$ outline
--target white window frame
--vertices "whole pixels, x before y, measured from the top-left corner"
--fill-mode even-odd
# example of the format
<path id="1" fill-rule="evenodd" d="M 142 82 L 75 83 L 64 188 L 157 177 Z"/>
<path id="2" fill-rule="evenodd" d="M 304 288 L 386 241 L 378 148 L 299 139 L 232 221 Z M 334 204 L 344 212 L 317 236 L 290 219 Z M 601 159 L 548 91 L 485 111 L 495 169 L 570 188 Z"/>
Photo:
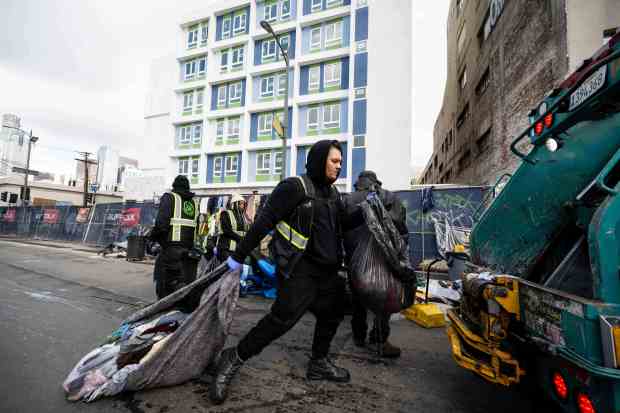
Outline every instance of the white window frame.
<path id="1" fill-rule="evenodd" d="M 260 89 L 260 97 L 265 98 L 274 96 L 274 88 L 275 82 L 274 75 L 269 75 L 261 78 Z M 265 88 L 262 86 L 266 86 Z"/>
<path id="2" fill-rule="evenodd" d="M 321 66 L 317 65 L 315 66 L 311 66 L 308 71 L 308 91 L 311 92 L 319 91 L 320 89 L 320 67 Z"/>
<path id="3" fill-rule="evenodd" d="M 273 175 L 277 175 L 281 174 L 282 170 L 283 158 L 283 152 L 281 151 L 275 151 L 273 156 L 274 160 L 273 165 Z"/>
<path id="4" fill-rule="evenodd" d="M 226 49 L 221 52 L 220 53 L 220 70 L 223 71 L 227 70 L 229 65 L 231 65 L 231 56 L 229 56 L 231 49 Z M 224 56 L 226 56 L 226 65 L 222 64 L 222 59 L 223 61 Z"/>
<path id="5" fill-rule="evenodd" d="M 225 175 L 226 177 L 231 176 L 237 176 L 239 168 L 239 157 L 240 156 L 236 155 L 225 156 Z"/>
<path id="6" fill-rule="evenodd" d="M 290 34 L 286 34 L 279 37 L 280 44 L 281 44 L 283 49 L 287 52 L 287 56 L 289 51 L 291 39 L 291 35 Z M 279 47 L 276 44 L 276 51 L 279 57 L 282 58 L 283 56 L 281 51 Z M 284 47 L 283 43 L 282 43 L 286 38 L 286 47 Z"/>
<path id="7" fill-rule="evenodd" d="M 258 115 L 258 135 L 272 135 L 273 113 L 262 113 Z"/>
<path id="8" fill-rule="evenodd" d="M 219 119 L 217 120 L 216 121 L 216 143 L 220 142 L 223 143 L 225 137 L 226 125 L 226 120 L 224 119 Z M 221 129 L 221 134 L 220 132 Z"/>
<path id="9" fill-rule="evenodd" d="M 200 166 L 200 158 L 198 157 L 193 157 L 190 159 L 191 163 L 190 171 L 191 175 L 191 179 L 200 177 L 199 176 Z"/>
<path id="10" fill-rule="evenodd" d="M 326 7 L 328 8 L 337 6 L 342 4 L 342 0 L 326 0 Z"/>
<path id="11" fill-rule="evenodd" d="M 318 130 L 320 125 L 321 115 L 321 107 L 319 106 L 314 106 L 312 107 L 308 107 L 307 114 L 307 129 L 308 131 L 313 130 Z M 312 112 L 316 112 L 316 122 L 312 123 L 311 120 L 311 114 Z"/>
<path id="12" fill-rule="evenodd" d="M 271 172 L 271 152 L 260 152 L 257 154 L 256 175 L 269 175 Z"/>
<path id="13" fill-rule="evenodd" d="M 185 145 L 190 144 L 191 140 L 191 125 L 184 125 L 179 127 L 178 132 L 178 144 L 181 145 Z"/>
<path id="14" fill-rule="evenodd" d="M 201 90 L 196 90 L 196 94 L 195 98 L 196 102 L 196 110 L 199 110 L 203 108 L 204 102 L 204 89 L 199 89 Z"/>
<path id="15" fill-rule="evenodd" d="M 239 117 L 232 117 L 234 118 L 229 118 L 227 119 L 228 125 L 228 137 L 236 137 L 236 138 L 240 137 L 240 126 L 241 118 Z"/>
<path id="16" fill-rule="evenodd" d="M 233 18 L 230 16 L 224 16 L 222 20 L 222 31 L 221 38 L 224 39 L 230 38 L 232 35 L 232 28 Z M 228 30 L 225 30 L 226 24 L 227 21 L 229 23 Z"/>
<path id="17" fill-rule="evenodd" d="M 185 92 L 183 95 L 183 112 L 193 111 L 194 93 L 194 91 L 188 91 L 190 92 Z"/>
<path id="18" fill-rule="evenodd" d="M 244 46 L 240 46 L 232 49 L 231 54 L 231 65 L 232 67 L 236 67 L 243 66 L 244 62 L 245 51 L 245 47 Z M 234 59 L 236 55 L 237 59 Z"/>
<path id="19" fill-rule="evenodd" d="M 199 31 L 198 27 L 194 26 L 191 27 L 193 28 L 188 28 L 187 47 L 187 49 L 190 49 L 196 47 L 198 43 L 198 31 Z"/>
<path id="20" fill-rule="evenodd" d="M 191 61 L 186 61 L 184 64 L 184 80 L 187 81 L 194 79 L 196 77 L 197 61 L 195 60 L 189 60 Z"/>
<path id="21" fill-rule="evenodd" d="M 316 12 L 322 10 L 322 0 L 311 0 L 311 12 Z"/>
<path id="22" fill-rule="evenodd" d="M 264 8 L 264 20 L 268 22 L 274 22 L 278 20 L 278 4 L 276 3 L 271 3 L 273 4 L 265 5 Z"/>
<path id="23" fill-rule="evenodd" d="M 192 126 L 191 136 L 192 144 L 200 144 L 202 140 L 202 135 L 203 127 L 201 123 L 197 123 Z M 198 135 L 197 137 L 197 133 L 198 131 Z"/>
<path id="24" fill-rule="evenodd" d="M 280 4 L 280 20 L 285 20 L 291 17 L 291 0 L 282 0 Z M 286 13 L 284 8 L 285 4 L 288 4 L 288 10 Z"/>
<path id="25" fill-rule="evenodd" d="M 340 127 L 340 111 L 341 107 L 340 103 L 334 103 L 330 104 L 323 105 L 323 129 L 329 129 L 333 128 Z M 332 111 L 335 107 L 336 111 Z"/>
<path id="26" fill-rule="evenodd" d="M 277 44 L 276 46 L 276 41 L 273 39 L 269 38 L 264 40 L 261 46 L 261 56 L 263 61 L 271 58 L 275 58 L 276 54 Z M 272 44 L 273 46 L 273 53 L 270 52 L 271 46 Z M 267 51 L 267 53 L 264 52 Z"/>
<path id="27" fill-rule="evenodd" d="M 200 27 L 200 44 L 203 46 L 207 44 L 208 38 L 208 20 L 207 22 L 203 22 Z"/>
<path id="28" fill-rule="evenodd" d="M 215 156 L 213 162 L 213 178 L 220 178 L 223 176 L 224 168 L 224 157 L 222 156 Z M 219 169 L 218 166 L 218 162 L 219 164 Z"/>
<path id="29" fill-rule="evenodd" d="M 341 62 L 334 62 L 325 64 L 324 71 L 324 79 L 325 87 L 339 86 L 341 82 L 341 78 L 342 64 Z"/>
<path id="30" fill-rule="evenodd" d="M 207 63 L 207 57 L 205 56 L 198 59 L 197 60 L 197 73 L 198 77 L 204 76 L 206 75 Z M 200 68 L 200 67 L 203 62 L 204 62 L 204 67 L 202 71 Z"/>
<path id="31" fill-rule="evenodd" d="M 278 84 L 277 91 L 277 95 L 280 96 L 284 96 L 286 93 L 286 80 L 289 74 L 285 73 L 281 73 L 277 75 L 277 86 Z"/>
<path id="32" fill-rule="evenodd" d="M 181 175 L 187 176 L 189 172 L 189 159 L 187 158 L 182 158 L 178 159 L 178 173 Z"/>
<path id="33" fill-rule="evenodd" d="M 322 45 L 322 30 L 321 26 L 317 26 L 319 27 L 314 27 L 310 29 L 310 49 L 321 49 Z M 314 42 L 313 40 L 314 36 L 318 31 L 318 42 Z"/>
<path id="34" fill-rule="evenodd" d="M 332 22 L 325 25 L 325 45 L 328 46 L 340 43 L 342 42 L 342 32 L 343 28 L 342 24 L 342 20 L 338 20 L 333 22 Z M 330 35 L 330 28 L 333 28 L 333 35 L 330 39 L 329 33 Z"/>
<path id="35" fill-rule="evenodd" d="M 240 82 L 237 82 L 230 84 L 230 88 L 229 103 L 233 103 L 240 102 L 241 100 L 243 90 L 242 83 Z"/>
<path id="36" fill-rule="evenodd" d="M 247 21 L 247 17 L 245 11 L 244 13 L 236 15 L 233 18 L 233 34 L 237 34 L 245 31 L 246 29 Z M 237 28 L 237 22 L 239 22 L 239 26 Z"/>
<path id="37" fill-rule="evenodd" d="M 225 85 L 219 85 L 217 88 L 217 107 L 222 107 L 226 106 L 228 85 L 224 84 Z"/>

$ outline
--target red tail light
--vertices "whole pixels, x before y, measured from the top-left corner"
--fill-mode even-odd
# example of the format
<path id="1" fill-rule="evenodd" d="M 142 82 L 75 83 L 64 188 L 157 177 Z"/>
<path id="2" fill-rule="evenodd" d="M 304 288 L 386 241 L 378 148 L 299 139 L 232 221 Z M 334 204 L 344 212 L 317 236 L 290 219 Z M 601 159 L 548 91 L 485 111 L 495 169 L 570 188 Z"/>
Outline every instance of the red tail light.
<path id="1" fill-rule="evenodd" d="M 556 394 L 560 399 L 564 400 L 567 398 L 568 394 L 568 388 L 566 383 L 562 375 L 561 374 L 557 372 L 553 374 L 553 378 L 552 378 L 554 389 Z"/>
<path id="2" fill-rule="evenodd" d="M 596 411 L 592 402 L 588 396 L 582 393 L 579 393 L 577 397 L 577 402 L 578 408 L 580 413 L 596 413 Z"/>
<path id="3" fill-rule="evenodd" d="M 550 128 L 553 124 L 554 117 L 553 113 L 548 113 L 544 118 L 544 125 L 546 128 Z"/>
<path id="4" fill-rule="evenodd" d="M 536 135 L 541 135 L 543 131 L 544 126 L 542 121 L 540 121 L 535 124 L 534 129 Z"/>

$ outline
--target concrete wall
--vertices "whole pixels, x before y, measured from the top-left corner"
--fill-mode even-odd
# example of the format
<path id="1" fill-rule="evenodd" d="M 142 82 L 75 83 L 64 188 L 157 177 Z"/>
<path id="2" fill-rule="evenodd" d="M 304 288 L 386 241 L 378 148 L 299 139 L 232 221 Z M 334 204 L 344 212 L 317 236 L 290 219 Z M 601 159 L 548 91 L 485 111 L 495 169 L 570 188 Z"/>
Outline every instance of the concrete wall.
<path id="1" fill-rule="evenodd" d="M 588 1 L 578 0 L 566 0 L 567 24 L 568 51 L 569 61 L 569 73 L 573 72 L 583 61 L 588 58 L 598 49 L 603 45 L 603 30 L 620 27 L 620 0 L 592 0 Z"/>
<path id="2" fill-rule="evenodd" d="M 408 189 L 411 175 L 411 142 L 412 72 L 411 46 L 412 38 L 412 2 L 400 0 L 370 0 L 369 5 L 368 64 L 368 103 L 366 169 L 374 170 L 386 188 L 394 190 Z M 353 183 L 357 177 L 352 176 Z"/>
<path id="3" fill-rule="evenodd" d="M 73 189 L 73 187 L 67 187 L 66 189 L 54 188 L 49 188 L 34 186 L 30 186 L 30 194 L 31 200 L 38 198 L 53 200 L 60 203 L 75 205 L 82 205 L 83 201 L 83 193 Z M 108 194 L 98 193 L 96 197 L 96 203 L 107 203 L 122 202 L 122 197 L 120 196 Z M 10 183 L 0 183 L 0 192 L 4 192 L 6 191 L 19 194 L 21 185 Z"/>

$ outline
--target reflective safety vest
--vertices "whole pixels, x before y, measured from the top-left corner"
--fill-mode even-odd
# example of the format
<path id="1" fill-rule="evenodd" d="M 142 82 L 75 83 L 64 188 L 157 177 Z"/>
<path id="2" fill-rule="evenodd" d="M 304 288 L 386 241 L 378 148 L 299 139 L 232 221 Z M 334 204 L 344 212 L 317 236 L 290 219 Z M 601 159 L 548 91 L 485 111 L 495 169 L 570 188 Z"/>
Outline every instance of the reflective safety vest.
<path id="1" fill-rule="evenodd" d="M 170 220 L 171 231 L 170 232 L 170 241 L 175 242 L 180 242 L 191 238 L 192 242 L 196 241 L 198 233 L 199 204 L 197 199 L 187 200 L 184 201 L 180 195 L 174 192 L 170 192 L 174 200 L 173 209 L 173 214 Z M 188 236 L 189 228 L 191 228 L 191 236 Z M 185 237 L 181 235 L 186 234 Z"/>
<path id="2" fill-rule="evenodd" d="M 229 218 L 233 232 L 243 238 L 246 234 L 249 227 L 245 221 L 240 224 L 237 220 L 233 211 L 231 210 L 225 210 L 220 212 L 220 214 L 226 213 Z M 224 233 L 221 222 L 221 216 L 218 220 L 218 229 L 220 238 L 224 238 L 222 245 L 218 248 L 223 248 L 229 251 L 236 251 L 237 242 L 235 240 L 227 238 Z M 228 245 L 226 245 L 226 241 L 228 241 Z"/>

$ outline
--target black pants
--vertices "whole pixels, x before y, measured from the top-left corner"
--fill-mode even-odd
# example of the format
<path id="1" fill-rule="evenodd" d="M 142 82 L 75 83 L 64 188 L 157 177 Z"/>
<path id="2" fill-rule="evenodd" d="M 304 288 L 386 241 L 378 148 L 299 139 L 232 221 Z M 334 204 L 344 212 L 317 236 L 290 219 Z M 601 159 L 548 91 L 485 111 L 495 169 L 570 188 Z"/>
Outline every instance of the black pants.
<path id="1" fill-rule="evenodd" d="M 351 325 L 354 338 L 357 341 L 365 342 L 368 328 L 367 318 L 368 310 L 353 292 L 352 303 L 353 310 L 352 314 Z M 375 317 L 372 330 L 370 332 L 369 341 L 375 343 L 382 343 L 386 342 L 390 334 L 389 315 L 381 315 Z"/>
<path id="2" fill-rule="evenodd" d="M 326 270 L 302 260 L 297 266 L 294 274 L 290 278 L 285 278 L 278 274 L 278 295 L 269 313 L 258 322 L 238 344 L 238 353 L 241 358 L 246 360 L 260 353 L 265 347 L 291 329 L 307 311 L 312 312 L 316 319 L 312 348 L 313 358 L 327 357 L 331 342 L 344 316 L 343 300 L 344 282 L 337 274 L 336 270 Z"/>
<path id="3" fill-rule="evenodd" d="M 161 299 L 181 288 L 193 282 L 196 278 L 197 267 L 198 261 L 187 256 L 187 248 L 173 245 L 163 248 L 156 261 L 154 269 L 154 278 L 157 298 Z"/>

